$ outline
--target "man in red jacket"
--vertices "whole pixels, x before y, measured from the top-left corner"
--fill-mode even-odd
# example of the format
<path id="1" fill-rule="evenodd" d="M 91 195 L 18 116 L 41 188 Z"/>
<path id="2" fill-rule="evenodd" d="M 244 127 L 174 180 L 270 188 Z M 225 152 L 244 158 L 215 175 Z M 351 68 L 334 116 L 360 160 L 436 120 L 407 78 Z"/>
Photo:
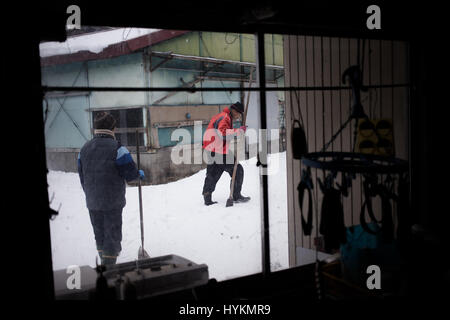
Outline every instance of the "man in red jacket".
<path id="1" fill-rule="evenodd" d="M 203 189 L 203 193 L 205 205 L 210 205 L 218 202 L 212 201 L 212 193 L 215 189 L 215 187 L 223 172 L 225 171 L 232 177 L 235 159 L 233 154 L 229 154 L 229 145 L 237 135 L 245 134 L 246 129 L 245 125 L 235 129 L 233 127 L 233 120 L 240 119 L 244 111 L 244 107 L 240 102 L 236 102 L 228 108 L 224 108 L 223 112 L 216 115 L 211 119 L 203 138 L 203 148 L 207 156 L 208 162 L 206 176 Z M 243 168 L 239 163 L 236 172 L 233 199 L 236 202 L 246 202 L 250 200 L 250 197 L 245 197 L 241 195 L 241 191 L 244 174 Z"/>

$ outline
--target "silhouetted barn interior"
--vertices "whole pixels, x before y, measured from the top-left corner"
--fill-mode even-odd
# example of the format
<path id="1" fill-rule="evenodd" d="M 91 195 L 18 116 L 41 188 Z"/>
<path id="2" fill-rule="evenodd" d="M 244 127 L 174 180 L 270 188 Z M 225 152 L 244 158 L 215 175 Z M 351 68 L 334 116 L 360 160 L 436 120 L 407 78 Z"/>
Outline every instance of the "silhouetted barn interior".
<path id="1" fill-rule="evenodd" d="M 332 90 L 342 84 L 341 75 L 348 66 L 359 64 L 358 57 L 363 63 L 363 83 L 369 86 L 385 86 L 380 88 L 372 87 L 361 96 L 369 119 L 384 119 L 392 123 L 392 139 L 393 145 L 389 152 L 394 156 L 406 160 L 410 160 L 409 119 L 409 72 L 408 68 L 409 52 L 406 41 L 364 39 L 348 38 L 316 36 L 289 36 L 285 42 L 285 51 L 286 87 L 295 87 L 306 88 L 287 93 L 286 110 L 287 124 L 297 120 L 303 123 L 309 152 L 319 152 L 338 130 L 348 116 L 351 103 L 351 90 Z M 362 175 L 356 175 L 350 194 L 342 198 L 344 209 L 344 219 L 346 227 L 359 224 L 359 212 L 363 202 Z M 314 250 L 314 237 L 304 235 L 301 229 L 300 216 L 300 206 L 295 189 L 293 193 L 288 193 L 291 224 L 300 229 L 291 232 L 297 246 Z M 298 185 L 304 165 L 292 156 L 292 126 L 287 125 L 288 167 L 288 185 Z M 353 146 L 354 125 L 348 125 L 332 142 L 326 151 L 351 151 Z M 377 220 L 381 219 L 380 203 L 376 201 L 373 205 Z M 324 179 L 324 170 L 314 172 L 313 180 Z M 319 188 L 314 188 L 315 196 L 321 204 L 323 195 Z M 312 235 L 315 235 L 314 227 L 320 225 L 320 221 L 314 221 Z M 359 140 L 357 140 L 355 151 L 359 151 Z M 306 87 L 315 87 L 319 90 L 307 90 Z M 335 178 L 341 182 L 341 172 Z M 377 149 L 370 153 L 384 153 Z M 296 255 L 292 253 L 290 257 L 295 260 Z"/>
<path id="2" fill-rule="evenodd" d="M 445 167 L 439 153 L 448 148 L 437 130 L 446 126 L 441 111 L 448 106 L 438 98 L 443 91 L 437 88 L 443 72 L 442 41 L 437 41 L 442 30 L 437 26 L 439 7 L 401 6 L 380 2 L 382 13 L 382 30 L 367 30 L 366 23 L 368 1 L 357 4 L 327 1 L 300 2 L 295 8 L 292 1 L 225 1 L 219 4 L 205 1 L 172 1 L 168 3 L 137 4 L 96 6 L 82 1 L 82 23 L 91 26 L 143 27 L 179 30 L 197 30 L 261 34 L 268 33 L 285 35 L 284 51 L 286 87 L 329 86 L 341 86 L 341 68 L 354 64 L 357 58 L 355 49 L 365 38 L 364 82 L 370 85 L 389 84 L 399 85 L 391 88 L 370 89 L 363 104 L 366 112 L 372 119 L 389 119 L 394 124 L 394 154 L 410 162 L 411 186 L 411 217 L 426 229 L 426 236 L 408 243 L 410 259 L 405 267 L 404 279 L 407 297 L 431 297 L 439 299 L 444 291 L 448 291 L 448 242 L 448 209 L 439 209 L 445 202 L 445 190 L 438 188 L 437 183 L 444 178 Z M 39 49 L 39 42 L 45 40 L 64 41 L 67 2 L 57 2 L 50 4 L 33 4 L 28 10 L 27 37 L 20 37 L 18 45 L 28 57 L 21 60 L 21 78 L 12 80 L 28 92 L 22 96 L 21 110 L 26 109 L 21 126 L 33 133 L 27 136 L 27 154 L 21 160 L 29 173 L 26 197 L 32 196 L 33 210 L 18 207 L 16 214 L 27 223 L 21 224 L 21 237 L 25 244 L 16 250 L 22 275 L 32 267 L 34 289 L 24 294 L 23 287 L 15 288 L 25 296 L 19 299 L 41 300 L 54 299 L 53 277 L 49 227 L 50 211 L 47 194 L 45 145 L 42 121 L 42 97 Z M 314 263 L 298 266 L 275 273 L 267 272 L 217 283 L 213 281 L 198 289 L 195 299 L 191 291 L 179 292 L 157 298 L 158 300 L 183 299 L 199 302 L 246 299 L 257 301 L 280 301 L 292 299 L 316 300 Z M 336 131 L 349 112 L 350 90 L 292 90 L 285 93 L 287 102 L 286 113 L 287 137 L 291 134 L 292 120 L 301 116 L 308 120 L 305 129 L 307 135 L 309 151 L 319 151 Z M 294 266 L 297 247 L 314 249 L 314 238 L 302 234 L 296 191 L 302 167 L 299 160 L 293 159 L 289 139 L 287 145 L 288 177 L 291 193 L 288 197 L 290 261 Z M 346 226 L 357 224 L 362 200 L 361 188 L 353 188 L 350 196 L 344 200 Z M 349 149 L 354 127 L 350 126 L 329 146 L 331 152 Z M 25 192 L 19 190 L 14 196 L 21 200 Z M 418 23 L 425 16 L 430 19 L 430 23 Z M 362 182 L 357 178 L 353 185 L 361 186 Z"/>

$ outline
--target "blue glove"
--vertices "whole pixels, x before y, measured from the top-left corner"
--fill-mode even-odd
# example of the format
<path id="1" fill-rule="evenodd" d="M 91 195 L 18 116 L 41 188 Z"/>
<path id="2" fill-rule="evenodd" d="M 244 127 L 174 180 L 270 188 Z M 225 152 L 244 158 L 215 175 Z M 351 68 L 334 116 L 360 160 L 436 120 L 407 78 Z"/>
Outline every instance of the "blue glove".
<path id="1" fill-rule="evenodd" d="M 145 175 L 143 170 L 139 170 L 138 173 L 139 171 L 139 177 L 142 181 L 143 180 L 145 179 Z"/>

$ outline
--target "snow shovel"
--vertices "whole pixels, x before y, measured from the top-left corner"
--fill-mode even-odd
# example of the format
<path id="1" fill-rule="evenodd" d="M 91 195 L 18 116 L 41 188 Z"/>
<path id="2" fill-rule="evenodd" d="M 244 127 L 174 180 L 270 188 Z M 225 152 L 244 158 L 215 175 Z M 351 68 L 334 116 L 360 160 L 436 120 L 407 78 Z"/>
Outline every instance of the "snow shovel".
<path id="1" fill-rule="evenodd" d="M 142 194 L 141 179 L 139 176 L 138 181 L 139 205 L 140 214 L 140 218 L 141 240 L 141 245 L 138 252 L 138 260 L 149 258 L 149 254 L 145 251 L 144 246 L 144 232 L 143 215 Z M 139 137 L 139 133 L 137 129 L 136 132 L 136 143 L 137 165 L 137 169 L 140 170 L 140 162 Z"/>
<path id="2" fill-rule="evenodd" d="M 234 206 L 232 205 L 234 204 L 233 195 L 234 189 L 235 179 L 237 168 L 238 163 L 236 153 L 235 151 L 234 160 L 235 160 L 234 165 L 231 183 L 230 191 L 230 195 L 226 202 L 226 207 Z M 245 126 L 248 107 L 250 95 L 250 92 L 248 92 L 247 97 L 244 113 L 242 117 L 242 126 Z M 251 87 L 252 83 L 253 67 L 250 71 L 250 77 L 249 88 Z"/>

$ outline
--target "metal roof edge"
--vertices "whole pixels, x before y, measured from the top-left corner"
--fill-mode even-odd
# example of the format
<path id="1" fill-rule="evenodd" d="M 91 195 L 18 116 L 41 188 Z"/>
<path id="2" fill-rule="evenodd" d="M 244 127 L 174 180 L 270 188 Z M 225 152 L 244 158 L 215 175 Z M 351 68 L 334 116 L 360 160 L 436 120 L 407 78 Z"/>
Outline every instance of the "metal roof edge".
<path id="1" fill-rule="evenodd" d="M 41 67 L 78 62 L 93 60 L 98 60 L 111 58 L 132 53 L 143 48 L 168 40 L 172 39 L 192 31 L 176 30 L 161 30 L 153 33 L 142 36 L 110 45 L 100 52 L 98 53 L 94 53 L 86 50 L 80 51 L 70 54 L 65 54 L 46 57 L 41 57 Z"/>

